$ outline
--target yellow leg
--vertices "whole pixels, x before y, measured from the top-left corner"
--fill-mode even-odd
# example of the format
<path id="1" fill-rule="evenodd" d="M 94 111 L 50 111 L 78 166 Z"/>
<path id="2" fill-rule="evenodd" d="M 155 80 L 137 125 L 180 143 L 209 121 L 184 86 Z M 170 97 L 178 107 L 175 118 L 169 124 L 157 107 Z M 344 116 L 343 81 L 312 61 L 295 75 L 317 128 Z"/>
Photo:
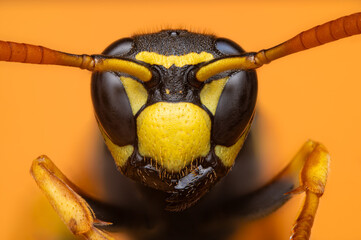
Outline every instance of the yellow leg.
<path id="1" fill-rule="evenodd" d="M 319 199 L 323 194 L 326 183 L 329 166 L 330 157 L 326 149 L 323 145 L 312 141 L 307 141 L 290 164 L 288 168 L 285 169 L 286 172 L 297 172 L 297 168 L 303 165 L 302 169 L 300 174 L 296 174 L 299 176 L 299 187 L 289 193 L 297 193 L 306 192 L 304 203 L 294 225 L 292 233 L 291 240 L 307 240 L 310 238 L 311 230 L 319 203 Z"/>
<path id="2" fill-rule="evenodd" d="M 96 219 L 94 213 L 85 200 L 74 191 L 78 188 L 73 185 L 53 163 L 47 156 L 41 156 L 34 160 L 31 169 L 31 173 L 39 187 L 46 196 L 54 209 L 69 229 L 74 235 L 83 237 L 84 239 L 93 240 L 113 240 L 115 239 L 96 227 L 97 226 L 111 224 Z"/>

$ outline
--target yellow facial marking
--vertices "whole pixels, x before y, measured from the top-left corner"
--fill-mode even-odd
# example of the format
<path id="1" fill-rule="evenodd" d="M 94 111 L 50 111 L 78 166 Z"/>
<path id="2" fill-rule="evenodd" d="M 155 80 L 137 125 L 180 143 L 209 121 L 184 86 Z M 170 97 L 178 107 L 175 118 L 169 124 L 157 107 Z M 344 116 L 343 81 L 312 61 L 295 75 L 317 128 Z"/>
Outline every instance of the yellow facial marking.
<path id="1" fill-rule="evenodd" d="M 249 130 L 250 126 L 248 126 L 248 127 L 243 134 L 235 144 L 229 147 L 218 145 L 215 148 L 215 153 L 220 159 L 224 165 L 224 166 L 228 167 L 232 167 L 237 156 L 239 152 L 242 147 Z"/>
<path id="2" fill-rule="evenodd" d="M 134 148 L 132 145 L 128 145 L 120 147 L 112 142 L 105 133 L 101 125 L 99 125 L 99 128 L 104 139 L 105 143 L 110 151 L 117 166 L 120 167 L 124 166 L 124 165 L 128 159 L 132 154 L 134 150 Z"/>
<path id="3" fill-rule="evenodd" d="M 215 80 L 207 84 L 206 83 L 200 93 L 200 97 L 202 104 L 203 104 L 211 111 L 214 116 L 216 111 L 216 110 L 220 96 L 226 83 L 228 79 L 229 78 L 222 78 L 224 79 Z"/>
<path id="4" fill-rule="evenodd" d="M 137 119 L 137 130 L 139 146 L 139 152 L 142 156 L 149 157 L 156 161 L 161 166 L 169 171 L 180 171 L 193 160 L 199 157 L 203 157 L 207 155 L 210 149 L 211 120 L 206 112 L 199 107 L 191 103 L 179 102 L 180 103 L 159 102 L 150 106 L 143 110 Z"/>
<path id="5" fill-rule="evenodd" d="M 147 90 L 146 90 L 142 84 L 138 82 L 131 78 L 125 77 L 120 77 L 120 79 L 122 83 L 123 84 L 129 100 L 133 114 L 134 115 L 138 112 L 141 107 L 146 103 L 148 96 Z"/>
<path id="6" fill-rule="evenodd" d="M 151 52 L 144 51 L 137 54 L 136 57 L 137 60 L 145 62 L 152 65 L 161 65 L 165 67 L 165 68 L 169 68 L 173 65 L 177 66 L 178 67 L 182 67 L 186 65 L 194 65 L 214 59 L 213 55 L 209 53 L 205 52 L 197 53 L 192 52 L 185 55 L 179 56 L 172 55 L 168 56 L 167 56 L 152 52 Z"/>

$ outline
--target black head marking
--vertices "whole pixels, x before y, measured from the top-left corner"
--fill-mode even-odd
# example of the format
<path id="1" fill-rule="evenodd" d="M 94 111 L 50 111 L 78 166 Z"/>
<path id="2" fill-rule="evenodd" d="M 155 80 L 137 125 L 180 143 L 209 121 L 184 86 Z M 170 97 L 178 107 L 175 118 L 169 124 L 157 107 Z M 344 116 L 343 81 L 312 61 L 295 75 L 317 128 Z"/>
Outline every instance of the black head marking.
<path id="1" fill-rule="evenodd" d="M 212 131 L 212 138 L 217 145 L 230 146 L 236 143 L 236 142 L 251 120 L 255 108 L 257 96 L 257 79 L 255 71 L 240 71 L 233 74 L 229 79 L 220 97 L 216 111 Z"/>
<path id="2" fill-rule="evenodd" d="M 134 40 L 131 38 L 124 38 L 114 42 L 106 48 L 103 52 L 103 54 L 110 56 L 123 56 L 130 53 L 133 49 L 134 45 Z"/>
<path id="3" fill-rule="evenodd" d="M 92 77 L 92 82 L 91 86 L 92 90 L 92 98 L 95 112 L 98 122 L 103 128 L 106 134 L 112 141 L 114 143 L 119 146 L 123 146 L 135 143 L 136 135 L 136 130 L 135 121 L 129 101 L 126 92 L 122 83 L 117 75 L 111 72 L 105 72 L 101 73 L 94 73 Z"/>
<path id="4" fill-rule="evenodd" d="M 239 55 L 245 52 L 239 45 L 232 41 L 228 39 L 224 38 L 218 38 L 216 41 L 215 46 L 216 50 L 225 55 Z"/>
<path id="5" fill-rule="evenodd" d="M 154 52 L 159 54 L 166 55 L 174 55 L 179 56 L 184 55 L 191 52 L 200 53 L 204 51 L 211 53 L 215 53 L 214 49 L 215 37 L 211 35 L 206 35 L 189 32 L 185 30 L 164 30 L 157 33 L 154 33 L 142 35 L 137 35 L 133 36 L 137 52 L 144 51 Z"/>

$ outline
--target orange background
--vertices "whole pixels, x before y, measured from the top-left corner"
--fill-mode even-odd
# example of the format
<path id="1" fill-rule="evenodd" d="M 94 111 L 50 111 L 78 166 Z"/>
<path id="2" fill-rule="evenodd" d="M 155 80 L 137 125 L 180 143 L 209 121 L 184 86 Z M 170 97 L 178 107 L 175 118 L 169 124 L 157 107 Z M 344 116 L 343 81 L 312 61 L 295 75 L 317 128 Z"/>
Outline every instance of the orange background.
<path id="1" fill-rule="evenodd" d="M 360 223 L 361 205 L 361 140 L 361 71 L 360 66 L 361 36 L 357 36 L 281 59 L 259 70 L 259 94 L 258 107 L 267 131 L 265 139 L 272 155 L 265 167 L 265 176 L 270 177 L 284 167 L 305 140 L 310 138 L 323 142 L 332 154 L 331 170 L 325 195 L 322 199 L 312 234 L 312 239 L 361 239 Z M 232 39 L 247 50 L 254 51 L 273 46 L 315 25 L 361 10 L 361 1 L 291 1 L 225 1 L 184 1 L 180 4 L 169 1 L 48 1 L 12 1 L 0 0 L 0 39 L 46 46 L 50 48 L 72 53 L 99 53 L 114 40 L 136 33 L 154 31 L 166 27 L 180 27 L 209 32 Z M 94 144 L 95 126 L 90 97 L 90 72 L 56 66 L 41 66 L 1 62 L 0 67 L 0 223 L 1 239 L 13 239 L 16 232 L 28 231 L 21 224 L 29 225 L 33 215 L 43 213 L 31 210 L 36 199 L 43 198 L 29 174 L 30 162 L 40 154 L 47 154 L 68 177 L 81 185 L 90 177 L 84 172 L 90 168 L 85 160 L 92 157 Z M 280 239 L 287 239 L 294 218 L 303 198 L 297 197 L 269 218 L 279 230 Z"/>

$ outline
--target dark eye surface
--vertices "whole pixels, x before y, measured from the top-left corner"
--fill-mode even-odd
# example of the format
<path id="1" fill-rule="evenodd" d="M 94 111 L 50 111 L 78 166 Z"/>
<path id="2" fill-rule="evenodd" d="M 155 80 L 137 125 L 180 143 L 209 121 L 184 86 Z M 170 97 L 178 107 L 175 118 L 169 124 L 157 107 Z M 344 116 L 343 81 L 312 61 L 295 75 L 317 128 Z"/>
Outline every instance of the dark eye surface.
<path id="1" fill-rule="evenodd" d="M 215 47 L 219 52 L 220 52 L 226 55 L 239 55 L 245 52 L 239 45 L 232 41 L 228 39 L 224 38 L 219 38 L 216 40 Z"/>
<path id="2" fill-rule="evenodd" d="M 217 144 L 225 146 L 232 146 L 239 138 L 251 119 L 254 112 L 257 96 L 257 79 L 255 71 L 241 71 L 233 74 L 228 80 L 224 88 L 218 103 L 215 114 L 212 132 L 212 139 Z"/>
<path id="3" fill-rule="evenodd" d="M 124 38 L 114 42 L 103 51 L 103 54 L 107 55 L 118 56 L 122 56 L 130 52 L 133 48 L 134 41 L 130 38 Z"/>
<path id="4" fill-rule="evenodd" d="M 92 94 L 92 98 L 96 116 L 100 124 L 103 128 L 108 137 L 112 140 L 112 142 L 119 146 L 123 146 L 134 143 L 136 138 L 136 131 L 135 122 L 130 104 L 126 92 L 122 83 L 117 75 L 111 72 L 103 72 L 101 73 L 94 73 L 92 77 L 91 90 Z"/>

